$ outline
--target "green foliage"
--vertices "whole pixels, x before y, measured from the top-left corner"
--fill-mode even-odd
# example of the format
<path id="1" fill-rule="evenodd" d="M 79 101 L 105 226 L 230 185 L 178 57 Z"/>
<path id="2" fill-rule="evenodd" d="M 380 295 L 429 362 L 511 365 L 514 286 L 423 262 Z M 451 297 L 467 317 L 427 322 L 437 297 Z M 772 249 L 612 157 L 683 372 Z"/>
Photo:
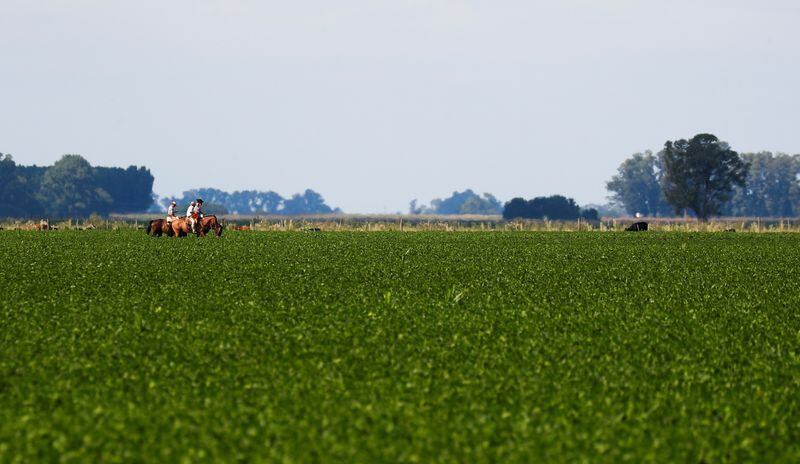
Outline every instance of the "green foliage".
<path id="1" fill-rule="evenodd" d="M 283 200 L 283 208 L 281 211 L 282 214 L 292 215 L 309 214 L 324 214 L 333 213 L 334 210 L 327 206 L 322 196 L 318 193 L 310 189 L 308 189 L 302 194 L 294 194 L 291 198 Z"/>
<path id="2" fill-rule="evenodd" d="M 0 255 L 9 257 L 0 268 L 0 462 L 132 462 L 230 461 L 321 462 L 797 462 L 800 458 L 800 399 L 798 395 L 800 326 L 800 249 L 793 234 L 585 233 L 229 233 L 221 239 L 153 239 L 135 231 L 33 233 L 3 231 Z"/>
<path id="3" fill-rule="evenodd" d="M 612 192 L 611 199 L 616 203 L 623 206 L 629 215 L 640 213 L 646 216 L 653 217 L 669 215 L 673 212 L 663 195 L 660 183 L 662 172 L 659 159 L 650 150 L 643 153 L 636 153 L 631 158 L 627 159 L 619 166 L 618 171 L 606 185 L 608 191 Z"/>
<path id="4" fill-rule="evenodd" d="M 714 199 L 714 211 L 726 216 L 765 217 L 795 217 L 800 215 L 800 155 L 774 154 L 770 152 L 744 153 L 738 157 L 743 164 L 749 167 L 743 183 L 733 183 L 730 190 Z M 664 152 L 654 155 L 648 151 L 635 154 L 620 165 L 618 172 L 606 185 L 614 204 L 623 206 L 628 214 L 641 213 L 648 217 L 661 216 L 671 216 L 675 211 L 667 203 L 661 187 L 665 183 L 662 159 Z M 684 173 L 676 173 L 676 178 L 682 178 L 686 185 L 681 188 L 688 192 L 691 185 L 702 185 L 702 181 L 693 180 Z M 607 211 L 601 211 L 602 216 L 614 216 Z M 716 180 L 724 178 L 717 173 L 713 173 Z"/>
<path id="5" fill-rule="evenodd" d="M 491 193 L 485 193 L 481 196 L 477 194 L 470 189 L 461 192 L 454 191 L 450 197 L 443 199 L 438 198 L 431 201 L 430 206 L 418 205 L 417 200 L 413 200 L 410 204 L 410 214 L 456 215 L 465 214 L 496 215 L 502 213 L 502 205 Z"/>
<path id="6" fill-rule="evenodd" d="M 203 210 L 206 215 L 207 214 L 224 215 L 229 213 L 227 209 L 224 205 L 219 203 L 208 202 L 203 204 Z"/>
<path id="7" fill-rule="evenodd" d="M 106 210 L 111 201 L 110 195 L 104 190 L 98 186 L 91 165 L 79 155 L 65 155 L 45 172 L 40 188 L 40 196 L 46 214 L 55 216 L 72 217 L 86 217 L 93 211 Z"/>
<path id="8" fill-rule="evenodd" d="M 152 190 L 154 179 L 147 168 L 143 167 L 130 166 L 125 169 L 117 167 L 93 167 L 95 181 L 98 187 L 107 192 L 111 198 L 111 204 L 106 210 L 96 210 L 102 212 L 115 212 L 119 213 L 140 212 L 146 211 L 153 204 L 153 195 Z"/>
<path id="9" fill-rule="evenodd" d="M 581 217 L 586 217 L 595 220 L 597 219 L 597 211 L 593 209 L 589 209 L 582 211 L 576 202 L 571 198 L 567 198 L 561 195 L 554 195 L 547 197 L 537 197 L 527 201 L 521 198 L 515 198 L 506 203 L 503 212 L 503 218 L 508 220 L 521 218 L 528 219 L 571 220 Z"/>
<path id="10" fill-rule="evenodd" d="M 41 206 L 36 199 L 36 188 L 24 174 L 15 163 L 11 155 L 4 155 L 0 152 L 0 217 L 25 217 L 41 213 Z"/>
<path id="11" fill-rule="evenodd" d="M 731 199 L 734 186 L 745 186 L 748 169 L 747 164 L 740 159 L 738 153 L 732 150 L 727 143 L 719 141 L 713 134 L 699 134 L 688 140 L 668 141 L 660 155 L 664 171 L 662 182 L 664 196 L 677 212 L 690 209 L 699 219 L 704 220 L 721 212 L 723 204 Z"/>
<path id="12" fill-rule="evenodd" d="M 747 153 L 741 155 L 742 160 L 749 165 L 745 186 L 735 189 L 733 198 L 725 208 L 724 214 L 735 216 L 792 217 L 800 215 L 800 155 L 773 154 L 769 152 Z"/>
<path id="13" fill-rule="evenodd" d="M 589 208 L 585 209 L 582 209 L 580 213 L 581 218 L 593 221 L 597 221 L 600 219 L 599 212 L 597 209 L 593 208 Z"/>
<path id="14" fill-rule="evenodd" d="M 225 214 L 218 211 L 225 211 L 231 214 L 271 214 L 275 215 L 328 214 L 341 212 L 340 208 L 331 208 L 320 194 L 308 188 L 301 194 L 295 194 L 289 198 L 284 198 L 274 191 L 257 191 L 253 190 L 235 191 L 231 193 L 213 188 L 201 188 L 184 192 L 180 198 L 167 197 L 162 199 L 158 208 L 166 210 L 171 200 L 175 200 L 179 205 L 187 205 L 197 198 L 203 198 L 206 203 L 206 210 L 213 211 L 217 214 Z M 209 204 L 213 204 L 214 210 L 210 209 Z"/>
<path id="15" fill-rule="evenodd" d="M 80 155 L 65 155 L 51 167 L 17 166 L 10 156 L 0 154 L 0 217 L 33 218 L 42 215 L 58 218 L 84 218 L 93 212 L 103 214 L 140 212 L 145 211 L 152 202 L 153 177 L 147 169 L 131 166 L 127 169 L 117 168 L 93 167 Z"/>

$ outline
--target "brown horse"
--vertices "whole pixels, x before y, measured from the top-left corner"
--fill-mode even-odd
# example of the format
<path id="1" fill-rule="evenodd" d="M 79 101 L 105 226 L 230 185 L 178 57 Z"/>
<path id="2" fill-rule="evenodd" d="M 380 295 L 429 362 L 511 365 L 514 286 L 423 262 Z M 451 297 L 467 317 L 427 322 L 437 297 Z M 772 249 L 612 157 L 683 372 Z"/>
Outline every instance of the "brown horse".
<path id="1" fill-rule="evenodd" d="M 172 221 L 172 228 L 174 236 L 179 237 L 184 237 L 190 234 L 195 234 L 199 236 L 205 236 L 203 229 L 200 224 L 200 221 L 196 221 L 194 228 L 191 227 L 190 222 L 187 217 L 181 217 Z"/>
<path id="2" fill-rule="evenodd" d="M 208 234 L 213 228 L 215 234 L 217 237 L 221 236 L 225 226 L 220 223 L 215 215 L 209 215 L 202 218 L 202 229 L 204 234 Z"/>
<path id="3" fill-rule="evenodd" d="M 165 219 L 156 219 L 150 221 L 146 229 L 146 233 L 155 237 L 159 237 L 165 234 L 168 236 L 173 236 L 174 234 L 173 230 Z"/>

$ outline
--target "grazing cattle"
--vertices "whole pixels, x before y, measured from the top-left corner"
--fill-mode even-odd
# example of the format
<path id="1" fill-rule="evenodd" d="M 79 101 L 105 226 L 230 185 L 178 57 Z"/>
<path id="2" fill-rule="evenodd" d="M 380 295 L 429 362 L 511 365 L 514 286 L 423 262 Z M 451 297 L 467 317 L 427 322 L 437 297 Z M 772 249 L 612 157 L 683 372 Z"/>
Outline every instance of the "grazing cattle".
<path id="1" fill-rule="evenodd" d="M 648 223 L 643 221 L 639 222 L 637 222 L 632 224 L 624 230 L 627 231 L 647 231 L 648 229 Z"/>
<path id="2" fill-rule="evenodd" d="M 736 230 L 732 228 L 727 228 L 729 229 L 725 229 L 724 232 L 736 232 Z"/>

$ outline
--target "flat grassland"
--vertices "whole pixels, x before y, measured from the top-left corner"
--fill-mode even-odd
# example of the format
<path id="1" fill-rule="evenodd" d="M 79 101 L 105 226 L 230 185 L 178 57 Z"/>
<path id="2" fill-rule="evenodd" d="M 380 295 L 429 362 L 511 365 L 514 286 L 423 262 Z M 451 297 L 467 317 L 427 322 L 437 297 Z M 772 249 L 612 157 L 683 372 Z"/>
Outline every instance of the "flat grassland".
<path id="1" fill-rule="evenodd" d="M 452 232 L 228 233 L 221 238 L 155 239 L 137 231 L 0 232 L 0 461 L 327 461 L 349 462 L 514 461 L 798 462 L 800 452 L 800 238 L 793 234 Z"/>

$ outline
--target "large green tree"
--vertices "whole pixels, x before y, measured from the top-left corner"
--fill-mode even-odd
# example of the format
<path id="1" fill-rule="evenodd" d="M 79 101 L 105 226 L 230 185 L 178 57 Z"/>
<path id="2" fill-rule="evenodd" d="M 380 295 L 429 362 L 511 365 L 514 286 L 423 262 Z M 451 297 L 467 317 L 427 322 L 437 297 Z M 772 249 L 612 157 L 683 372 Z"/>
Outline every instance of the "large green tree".
<path id="1" fill-rule="evenodd" d="M 611 199 L 614 203 L 621 205 L 630 214 L 640 213 L 646 216 L 656 216 L 669 215 L 672 211 L 663 194 L 660 182 L 662 173 L 659 158 L 649 150 L 643 153 L 635 153 L 631 158 L 627 159 L 619 166 L 618 171 L 606 185 L 607 190 L 612 192 Z"/>
<path id="2" fill-rule="evenodd" d="M 307 188 L 303 195 L 297 194 L 293 195 L 292 198 L 284 200 L 284 207 L 280 214 L 294 215 L 305 214 L 327 214 L 336 212 L 326 204 L 324 199 L 319 193 Z"/>
<path id="3" fill-rule="evenodd" d="M 96 177 L 93 168 L 85 159 L 78 155 L 69 154 L 64 156 L 45 171 L 40 188 L 40 197 L 46 213 L 53 216 L 74 217 L 86 217 L 93 212 L 105 211 L 112 203 L 112 199 L 108 193 L 97 185 Z"/>
<path id="4" fill-rule="evenodd" d="M 664 171 L 661 181 L 664 194 L 668 202 L 678 212 L 690 210 L 701 220 L 707 220 L 710 216 L 719 214 L 724 203 L 731 199 L 735 186 L 744 186 L 747 176 L 748 166 L 730 146 L 711 134 L 699 134 L 688 140 L 667 141 L 660 155 Z"/>

